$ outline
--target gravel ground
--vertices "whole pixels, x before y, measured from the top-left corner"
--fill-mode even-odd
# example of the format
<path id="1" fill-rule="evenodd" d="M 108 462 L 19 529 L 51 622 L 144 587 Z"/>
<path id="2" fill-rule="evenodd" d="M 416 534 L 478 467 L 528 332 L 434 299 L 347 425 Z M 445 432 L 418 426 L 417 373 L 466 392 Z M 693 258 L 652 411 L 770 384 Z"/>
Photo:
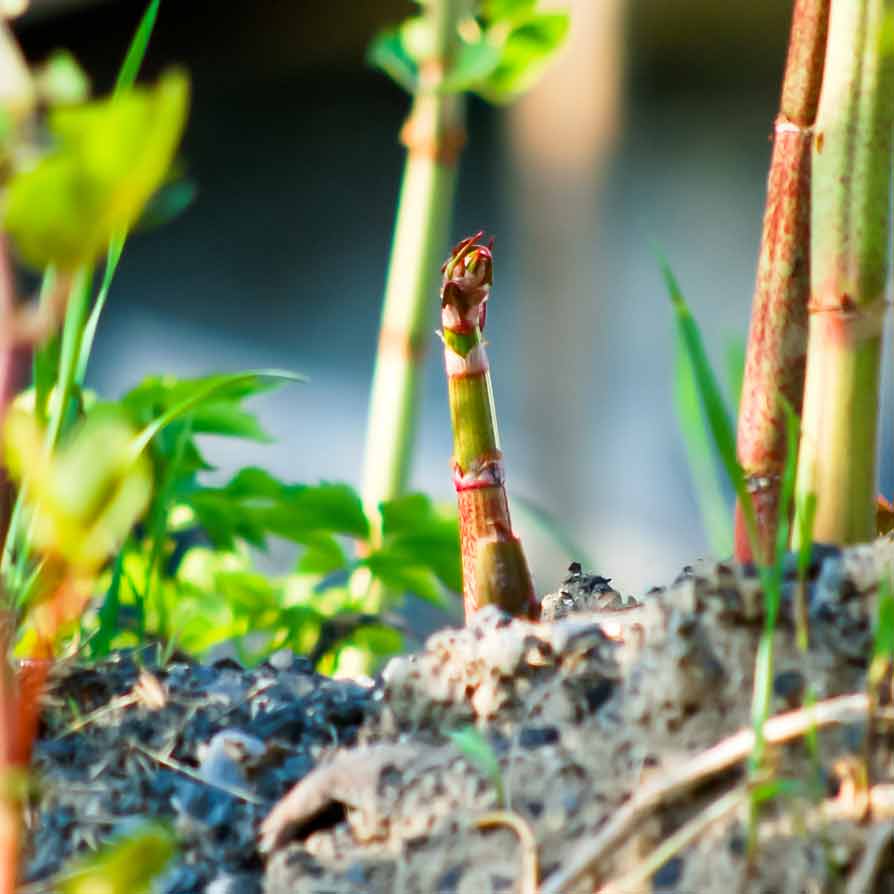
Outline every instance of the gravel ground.
<path id="1" fill-rule="evenodd" d="M 749 725 L 754 658 L 763 622 L 762 596 L 754 569 L 711 563 L 687 568 L 672 585 L 635 600 L 617 594 L 607 579 L 572 566 L 560 589 L 544 598 L 544 622 L 533 624 L 484 610 L 467 629 L 437 632 L 417 654 L 393 659 L 371 687 L 315 675 L 306 661 L 286 653 L 249 672 L 228 661 L 206 666 L 176 658 L 161 668 L 148 652 L 120 655 L 96 668 L 62 667 L 55 678 L 35 759 L 42 786 L 27 819 L 32 830 L 27 879 L 36 889 L 74 853 L 94 846 L 133 815 L 170 819 L 180 840 L 180 857 L 158 886 L 164 892 L 299 894 L 480 894 L 536 891 L 535 873 L 543 880 L 543 894 L 579 894 L 621 882 L 613 891 L 699 892 L 726 888 L 771 893 L 889 891 L 894 810 L 894 760 L 887 728 L 853 712 L 818 734 L 818 752 L 805 747 L 803 735 L 767 753 L 775 778 L 787 781 L 762 809 L 756 859 L 746 860 L 747 816 L 744 763 L 735 759 L 651 803 L 648 794 L 688 770 L 704 751 Z M 801 655 L 793 637 L 799 586 L 789 568 L 775 643 L 773 713 L 799 708 L 809 692 L 817 701 L 864 690 L 878 577 L 894 568 L 894 540 L 844 551 L 817 549 L 804 596 L 811 636 L 809 653 Z M 478 732 L 478 758 L 454 735 L 471 727 Z M 615 836 L 594 860 L 589 849 L 610 831 Z"/>

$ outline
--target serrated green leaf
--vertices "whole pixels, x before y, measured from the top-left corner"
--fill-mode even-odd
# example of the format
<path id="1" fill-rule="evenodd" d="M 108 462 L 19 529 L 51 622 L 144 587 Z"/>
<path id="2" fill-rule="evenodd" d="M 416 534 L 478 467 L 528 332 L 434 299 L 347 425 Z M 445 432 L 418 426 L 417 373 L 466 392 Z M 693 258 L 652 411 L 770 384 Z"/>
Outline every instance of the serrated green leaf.
<path id="1" fill-rule="evenodd" d="M 154 89 L 136 88 L 112 98 L 72 107 L 58 107 L 50 114 L 49 127 L 58 145 L 32 169 L 13 175 L 6 191 L 5 225 L 24 261 L 40 269 L 53 265 L 68 272 L 95 261 L 111 241 L 129 229 L 135 222 L 149 198 L 163 182 L 181 136 L 186 116 L 189 92 L 188 79 L 182 72 L 172 71 L 163 76 Z"/>
<path id="2" fill-rule="evenodd" d="M 568 33 L 569 19 L 567 13 L 533 13 L 515 23 L 502 43 L 499 63 L 482 83 L 474 89 L 489 101 L 499 103 L 508 102 L 531 87 L 539 78 L 555 53 L 563 43 Z"/>
<path id="3" fill-rule="evenodd" d="M 319 533 L 308 538 L 305 549 L 296 566 L 296 571 L 300 573 L 318 575 L 327 575 L 347 567 L 348 560 L 344 550 L 336 538 L 329 534 Z"/>
<path id="4" fill-rule="evenodd" d="M 255 393 L 261 388 L 260 381 L 276 380 L 297 382 L 304 381 L 303 376 L 283 370 L 268 369 L 216 375 L 188 382 L 181 382 L 173 389 L 175 393 L 163 412 L 145 427 L 138 437 L 144 447 L 166 426 L 186 416 L 191 415 L 194 430 L 199 431 L 202 421 L 200 410 L 228 399 L 232 400 L 246 393 L 244 389 L 250 389 L 250 393 Z"/>
<path id="5" fill-rule="evenodd" d="M 418 66 L 404 44 L 400 28 L 390 28 L 380 32 L 373 41 L 367 51 L 367 63 L 385 73 L 400 86 L 411 93 L 415 92 L 418 81 Z"/>
<path id="6" fill-rule="evenodd" d="M 320 534 L 339 534 L 366 539 L 369 530 L 360 499 L 354 490 L 346 485 L 324 483 L 316 486 L 286 485 L 262 469 L 248 468 L 241 471 L 223 488 L 204 488 L 185 496 L 183 501 L 193 509 L 198 522 L 207 532 L 213 543 L 222 548 L 231 549 L 238 538 L 260 547 L 264 547 L 268 536 L 278 536 L 300 544 L 310 542 Z"/>

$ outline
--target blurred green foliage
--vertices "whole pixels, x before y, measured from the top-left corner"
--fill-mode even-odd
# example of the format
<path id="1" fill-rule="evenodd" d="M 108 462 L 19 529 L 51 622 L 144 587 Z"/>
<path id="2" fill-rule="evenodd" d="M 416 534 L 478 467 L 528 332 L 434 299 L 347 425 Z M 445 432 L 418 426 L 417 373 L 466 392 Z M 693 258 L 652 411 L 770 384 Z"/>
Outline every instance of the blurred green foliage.
<path id="1" fill-rule="evenodd" d="M 539 11 L 537 0 L 484 0 L 477 9 L 477 14 L 463 23 L 460 30 L 461 42 L 439 89 L 445 92 L 474 92 L 493 103 L 508 103 L 533 85 L 567 36 L 569 21 L 567 12 Z M 411 17 L 400 25 L 382 31 L 368 49 L 368 62 L 383 71 L 408 92 L 415 93 L 420 87 L 419 73 L 421 64 L 431 53 L 432 37 L 425 17 Z"/>
<path id="2" fill-rule="evenodd" d="M 176 70 L 163 75 L 154 88 L 133 88 L 103 100 L 76 105 L 59 105 L 51 111 L 47 125 L 56 145 L 34 167 L 16 172 L 6 186 L 4 225 L 23 259 L 40 270 L 52 265 L 69 272 L 96 260 L 107 248 L 111 239 L 124 233 L 136 222 L 147 202 L 163 182 L 180 139 L 186 117 L 189 89 L 187 76 Z"/>
<path id="3" fill-rule="evenodd" d="M 176 852 L 175 838 L 169 827 L 157 822 L 145 822 L 129 832 L 107 842 L 96 852 L 74 860 L 62 870 L 56 882 L 59 894 L 148 894 L 156 878 L 166 867 Z"/>

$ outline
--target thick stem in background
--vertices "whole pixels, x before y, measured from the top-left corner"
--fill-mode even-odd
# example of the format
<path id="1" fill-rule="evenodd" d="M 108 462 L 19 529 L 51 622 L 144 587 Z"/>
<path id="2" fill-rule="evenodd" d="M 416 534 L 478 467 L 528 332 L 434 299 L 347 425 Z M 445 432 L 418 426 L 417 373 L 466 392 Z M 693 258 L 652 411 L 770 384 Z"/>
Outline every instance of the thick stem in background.
<path id="1" fill-rule="evenodd" d="M 880 363 L 890 229 L 891 137 L 894 124 L 894 2 L 890 0 L 832 0 L 828 48 L 813 147 L 810 322 L 806 380 L 797 487 L 799 507 L 813 493 L 817 502 L 812 536 L 816 541 L 843 544 L 871 539 L 875 534 L 876 443 L 878 420 Z"/>
<path id="2" fill-rule="evenodd" d="M 514 615 L 538 618 L 539 609 L 524 551 L 511 526 L 488 360 L 482 335 L 487 302 L 492 282 L 492 249 L 476 243 L 480 233 L 458 244 L 445 264 L 441 294 L 443 338 L 454 446 L 453 466 L 459 513 L 465 620 L 485 604 L 494 604 Z"/>
<path id="3" fill-rule="evenodd" d="M 804 384 L 810 287 L 810 205 L 811 145 L 820 92 L 828 26 L 830 0 L 796 0 L 779 113 L 775 123 L 773 147 L 737 431 L 737 452 L 753 499 L 757 526 L 759 560 L 772 561 L 776 532 L 780 478 L 786 459 L 786 419 L 782 397 L 800 414 Z M 753 557 L 740 505 L 736 507 L 734 547 L 737 560 L 749 562 Z"/>
<path id="4" fill-rule="evenodd" d="M 419 399 L 420 378 L 432 323 L 430 297 L 436 288 L 438 264 L 447 245 L 455 190 L 457 161 L 464 141 L 464 100 L 461 94 L 438 92 L 459 41 L 458 24 L 468 9 L 467 0 L 431 0 L 425 10 L 432 37 L 432 56 L 420 66 L 420 82 L 409 117 L 400 135 L 407 151 L 385 291 L 381 325 L 370 399 L 363 473 L 363 501 L 368 517 L 376 524 L 379 504 L 403 494 L 409 476 Z M 373 530 L 374 543 L 379 535 Z"/>

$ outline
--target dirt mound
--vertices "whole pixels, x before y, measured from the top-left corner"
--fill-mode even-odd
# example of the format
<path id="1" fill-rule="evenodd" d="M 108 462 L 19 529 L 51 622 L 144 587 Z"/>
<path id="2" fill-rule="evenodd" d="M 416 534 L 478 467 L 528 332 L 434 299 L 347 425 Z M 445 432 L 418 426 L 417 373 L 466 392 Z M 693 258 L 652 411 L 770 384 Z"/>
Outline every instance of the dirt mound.
<path id="1" fill-rule="evenodd" d="M 754 661 L 763 622 L 763 598 L 754 569 L 717 563 L 687 568 L 674 584 L 635 601 L 621 597 L 606 580 L 574 567 L 558 592 L 544 599 L 544 623 L 521 622 L 487 609 L 466 629 L 442 631 L 429 639 L 423 652 L 391 660 L 373 688 L 326 680 L 289 655 L 248 673 L 233 665 L 207 667 L 183 662 L 139 668 L 132 655 L 92 671 L 70 667 L 56 684 L 37 760 L 45 786 L 29 820 L 35 825 L 29 879 L 44 878 L 66 854 L 102 838 L 116 817 L 136 813 L 173 818 L 185 848 L 163 887 L 170 892 L 310 894 L 532 892 L 538 874 L 545 894 L 596 890 L 686 892 L 732 889 L 764 892 L 883 891 L 879 878 L 890 879 L 894 780 L 888 707 L 870 707 L 865 691 L 878 579 L 894 567 L 894 541 L 846 550 L 817 549 L 801 603 L 793 570 L 786 578 L 775 649 L 773 713 L 788 712 L 767 725 L 768 767 L 753 859 L 749 861 L 746 775 Z M 810 625 L 810 650 L 803 656 L 795 646 L 795 612 L 803 603 Z M 163 704 L 139 693 L 151 677 L 163 695 Z M 799 710 L 809 696 L 818 703 L 810 712 Z M 276 800 L 297 780 L 298 785 L 271 811 Z"/>

